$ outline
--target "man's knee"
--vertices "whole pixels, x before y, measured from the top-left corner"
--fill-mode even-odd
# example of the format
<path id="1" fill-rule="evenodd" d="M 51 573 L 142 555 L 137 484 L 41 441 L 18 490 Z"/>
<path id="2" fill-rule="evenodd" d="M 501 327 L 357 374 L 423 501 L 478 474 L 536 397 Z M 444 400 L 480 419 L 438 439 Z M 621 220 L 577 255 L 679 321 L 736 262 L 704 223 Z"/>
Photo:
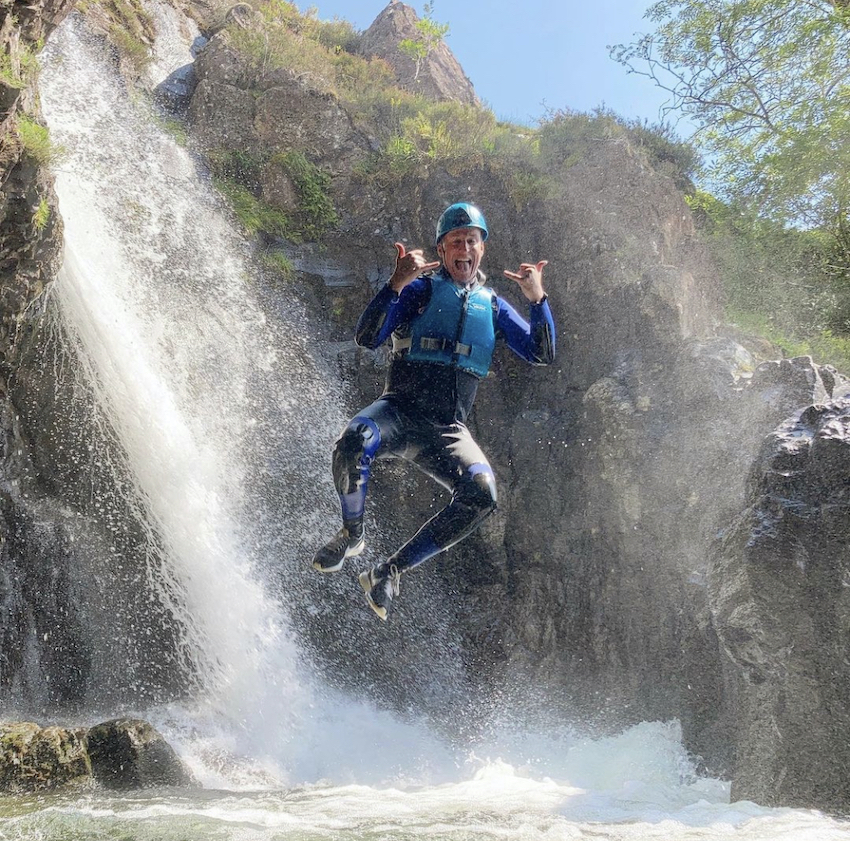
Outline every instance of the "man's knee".
<path id="1" fill-rule="evenodd" d="M 354 417 L 335 443 L 332 459 L 333 474 L 338 486 L 347 485 L 360 478 L 361 471 L 367 470 L 380 446 L 381 440 L 380 432 L 376 424 L 370 418 Z"/>
<path id="2" fill-rule="evenodd" d="M 457 490 L 455 498 L 458 502 L 477 510 L 483 517 L 495 510 L 497 506 L 497 492 L 495 478 L 491 468 L 487 465 L 476 464 L 469 467 L 463 482 Z"/>

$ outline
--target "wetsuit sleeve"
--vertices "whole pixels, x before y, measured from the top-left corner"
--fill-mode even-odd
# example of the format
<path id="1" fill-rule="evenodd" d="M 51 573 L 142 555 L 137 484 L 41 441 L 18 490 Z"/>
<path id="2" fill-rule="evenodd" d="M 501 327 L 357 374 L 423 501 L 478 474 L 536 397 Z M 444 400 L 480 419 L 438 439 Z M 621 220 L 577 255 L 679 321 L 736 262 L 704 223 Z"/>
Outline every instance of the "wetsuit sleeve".
<path id="1" fill-rule="evenodd" d="M 525 320 L 508 302 L 497 296 L 498 307 L 496 324 L 497 330 L 504 338 L 510 349 L 523 359 L 535 365 L 550 365 L 555 359 L 555 327 L 548 301 L 544 299 L 540 304 L 529 304 L 529 321 Z"/>
<path id="2" fill-rule="evenodd" d="M 430 282 L 425 278 L 418 278 L 403 289 L 398 295 L 387 284 L 380 290 L 362 313 L 355 329 L 355 341 L 359 346 L 375 349 L 385 342 L 397 328 L 408 323 L 427 302 L 430 295 Z"/>

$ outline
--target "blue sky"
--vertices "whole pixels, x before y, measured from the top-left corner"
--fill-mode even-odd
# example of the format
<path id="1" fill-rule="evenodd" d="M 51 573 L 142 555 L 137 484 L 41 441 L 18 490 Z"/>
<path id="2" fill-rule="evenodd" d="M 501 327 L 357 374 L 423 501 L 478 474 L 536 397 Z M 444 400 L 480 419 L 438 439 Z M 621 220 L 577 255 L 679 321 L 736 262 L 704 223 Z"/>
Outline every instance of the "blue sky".
<path id="1" fill-rule="evenodd" d="M 532 125 L 550 109 L 567 108 L 584 112 L 604 104 L 622 116 L 659 122 L 659 109 L 668 97 L 647 79 L 631 73 L 610 58 L 606 46 L 634 41 L 635 34 L 653 31 L 651 25 L 642 18 L 651 0 L 598 0 L 586 3 L 567 3 L 562 0 L 433 0 L 433 19 L 451 26 L 446 41 L 460 62 L 482 100 L 494 111 L 497 117 Z M 320 19 L 345 18 L 359 30 L 366 29 L 390 0 L 315 0 L 311 3 L 296 3 L 303 12 L 309 5 L 316 5 Z M 404 0 L 422 16 L 424 3 L 419 0 Z"/>

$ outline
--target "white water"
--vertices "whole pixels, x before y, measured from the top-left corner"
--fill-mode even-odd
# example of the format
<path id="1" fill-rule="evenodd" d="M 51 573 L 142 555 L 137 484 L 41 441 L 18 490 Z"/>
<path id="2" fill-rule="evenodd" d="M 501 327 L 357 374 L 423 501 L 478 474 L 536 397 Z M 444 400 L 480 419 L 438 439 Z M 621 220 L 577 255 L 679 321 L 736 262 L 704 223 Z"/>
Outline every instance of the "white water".
<path id="1" fill-rule="evenodd" d="M 267 323 L 252 291 L 255 274 L 248 250 L 197 173 L 191 157 L 134 105 L 73 18 L 57 31 L 43 74 L 42 97 L 54 140 L 69 149 L 56 180 L 66 230 L 67 258 L 56 301 L 63 322 L 122 441 L 163 551 L 149 563 L 162 595 L 182 621 L 184 657 L 200 666 L 202 677 L 194 701 L 146 712 L 174 743 L 204 788 L 118 797 L 94 793 L 49 798 L 0 800 L 0 838 L 41 839 L 388 839 L 706 839 L 751 839 L 759 841 L 850 838 L 850 828 L 816 813 L 729 803 L 726 783 L 696 777 L 675 724 L 645 723 L 613 738 L 592 741 L 566 731 L 513 733 L 508 725 L 484 742 L 447 744 L 426 729 L 326 689 L 291 638 L 256 557 L 258 539 L 246 514 L 246 487 L 257 462 L 251 449 L 264 422 L 255 397 L 258 382 L 295 434 L 312 427 L 311 446 L 290 469 L 303 478 L 299 540 L 309 545 L 329 526 L 332 493 L 326 473 L 327 447 L 343 420 L 328 373 L 312 358 L 298 307 L 286 312 L 284 327 Z M 281 538 L 281 553 L 293 537 Z"/>

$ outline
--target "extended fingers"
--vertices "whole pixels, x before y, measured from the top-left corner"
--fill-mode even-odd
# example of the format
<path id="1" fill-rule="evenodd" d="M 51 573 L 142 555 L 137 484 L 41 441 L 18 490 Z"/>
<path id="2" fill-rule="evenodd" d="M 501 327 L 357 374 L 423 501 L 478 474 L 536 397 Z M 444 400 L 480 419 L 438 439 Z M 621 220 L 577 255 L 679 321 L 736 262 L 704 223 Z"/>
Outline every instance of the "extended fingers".
<path id="1" fill-rule="evenodd" d="M 524 263 L 520 264 L 519 271 L 515 272 L 504 270 L 504 275 L 509 278 L 518 282 L 526 281 L 532 278 L 535 273 L 541 276 L 544 268 L 548 264 L 548 260 L 542 260 L 535 263 Z"/>

